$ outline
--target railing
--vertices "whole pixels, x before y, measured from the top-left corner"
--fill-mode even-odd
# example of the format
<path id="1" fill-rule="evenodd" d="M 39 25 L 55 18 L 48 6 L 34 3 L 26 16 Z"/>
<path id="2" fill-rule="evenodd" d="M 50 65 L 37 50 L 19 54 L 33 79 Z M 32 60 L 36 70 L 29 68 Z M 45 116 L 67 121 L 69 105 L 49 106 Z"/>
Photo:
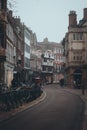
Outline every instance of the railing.
<path id="1" fill-rule="evenodd" d="M 0 111 L 11 111 L 9 110 L 14 109 L 18 107 L 24 103 L 24 102 L 28 102 L 35 99 L 41 95 L 42 91 L 41 86 L 35 86 L 36 85 L 29 87 L 30 86 L 26 87 L 28 86 L 18 88 L 14 90 L 0 91 Z"/>

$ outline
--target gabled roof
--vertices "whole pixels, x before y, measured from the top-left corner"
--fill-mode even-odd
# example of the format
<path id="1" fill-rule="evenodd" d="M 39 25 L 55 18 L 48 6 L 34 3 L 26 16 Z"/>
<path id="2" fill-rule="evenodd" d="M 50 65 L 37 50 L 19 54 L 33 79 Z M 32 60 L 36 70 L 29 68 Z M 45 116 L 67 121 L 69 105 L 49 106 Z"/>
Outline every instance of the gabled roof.
<path id="1" fill-rule="evenodd" d="M 79 21 L 79 26 L 87 26 L 87 20 L 82 19 L 82 20 Z"/>

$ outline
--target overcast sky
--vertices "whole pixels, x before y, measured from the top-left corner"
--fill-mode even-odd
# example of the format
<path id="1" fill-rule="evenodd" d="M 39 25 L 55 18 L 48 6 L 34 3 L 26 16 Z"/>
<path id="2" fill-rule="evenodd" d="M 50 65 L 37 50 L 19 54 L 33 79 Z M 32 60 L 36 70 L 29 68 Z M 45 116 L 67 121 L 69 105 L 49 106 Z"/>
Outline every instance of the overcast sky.
<path id="1" fill-rule="evenodd" d="M 81 20 L 83 17 L 83 9 L 87 7 L 87 0 L 54 0 L 18 0 L 16 4 L 16 11 L 17 9 L 16 15 L 19 16 L 20 16 L 22 22 L 24 22 L 27 27 L 31 28 L 32 31 L 36 33 L 37 39 L 39 41 L 44 41 L 42 40 L 47 36 L 49 41 L 60 42 L 63 38 L 68 30 L 68 15 L 71 9 L 72 10 L 76 11 L 77 17 L 77 21 Z"/>

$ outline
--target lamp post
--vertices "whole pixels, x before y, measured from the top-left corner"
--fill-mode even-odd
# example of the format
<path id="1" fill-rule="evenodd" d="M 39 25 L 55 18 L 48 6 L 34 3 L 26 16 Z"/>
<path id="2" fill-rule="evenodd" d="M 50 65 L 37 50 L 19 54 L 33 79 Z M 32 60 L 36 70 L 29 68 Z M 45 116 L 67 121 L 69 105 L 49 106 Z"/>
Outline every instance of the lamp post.
<path id="1" fill-rule="evenodd" d="M 18 60 L 17 64 L 14 68 L 13 73 L 13 77 L 12 86 L 17 87 L 19 86 L 21 79 L 21 58 L 18 58 Z"/>
<path id="2" fill-rule="evenodd" d="M 13 72 L 13 76 L 12 85 L 13 89 L 15 87 L 17 87 L 17 66 L 15 66 Z"/>
<path id="3" fill-rule="evenodd" d="M 87 79 L 86 80 L 87 70 L 87 64 L 83 65 L 83 67 L 84 71 L 85 70 L 83 74 L 82 75 L 82 93 L 84 96 L 85 92 L 85 87 Z"/>
<path id="4" fill-rule="evenodd" d="M 58 61 L 54 61 L 54 72 L 55 76 L 54 74 L 55 77 L 54 80 L 56 84 L 58 81 L 58 71 L 59 73 L 58 66 Z"/>
<path id="5" fill-rule="evenodd" d="M 18 85 L 18 87 L 21 81 L 21 59 L 19 55 L 17 65 L 17 73 Z"/>

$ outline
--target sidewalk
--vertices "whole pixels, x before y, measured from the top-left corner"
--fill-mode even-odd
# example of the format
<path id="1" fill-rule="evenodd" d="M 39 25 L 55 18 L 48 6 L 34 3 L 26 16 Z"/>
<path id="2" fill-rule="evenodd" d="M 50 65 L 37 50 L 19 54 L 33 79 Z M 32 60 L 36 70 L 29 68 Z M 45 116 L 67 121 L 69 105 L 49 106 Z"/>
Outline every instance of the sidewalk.
<path id="1" fill-rule="evenodd" d="M 84 101 L 85 105 L 85 111 L 84 116 L 86 117 L 84 117 L 83 130 L 87 130 L 87 89 L 85 89 L 84 94 L 83 96 L 82 91 L 81 89 L 75 89 L 67 87 L 63 88 L 63 90 L 64 90 L 77 95 L 80 96 L 83 101 Z"/>

